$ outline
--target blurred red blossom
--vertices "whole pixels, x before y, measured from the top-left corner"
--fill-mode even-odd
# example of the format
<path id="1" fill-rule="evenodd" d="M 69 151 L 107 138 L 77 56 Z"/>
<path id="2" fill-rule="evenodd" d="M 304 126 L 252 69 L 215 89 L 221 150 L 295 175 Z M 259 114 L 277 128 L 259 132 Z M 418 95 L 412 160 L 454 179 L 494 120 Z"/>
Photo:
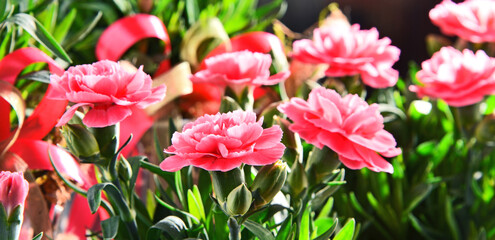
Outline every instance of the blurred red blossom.
<path id="1" fill-rule="evenodd" d="M 335 77 L 350 76 L 360 73 L 363 83 L 374 88 L 385 88 L 395 85 L 398 79 L 398 71 L 391 68 L 399 58 L 400 50 L 396 47 L 391 45 L 391 40 L 387 37 L 379 39 L 379 34 L 375 27 L 369 30 L 361 30 L 358 24 L 350 26 L 343 24 L 331 24 L 331 25 L 315 29 L 313 33 L 313 40 L 305 39 L 294 41 L 292 57 L 300 61 L 308 63 L 319 64 L 324 63 L 330 65 L 325 72 L 327 76 Z"/>
<path id="2" fill-rule="evenodd" d="M 455 35 L 461 38 L 475 43 L 495 41 L 495 1 L 491 0 L 468 0 L 457 4 L 449 0 L 443 0 L 440 4 L 436 5 L 429 13 L 429 16 L 433 23 L 439 27 L 444 34 L 451 35 Z"/>
<path id="3" fill-rule="evenodd" d="M 408 88 L 420 97 L 427 96 L 444 100 L 448 105 L 458 107 L 470 105 L 482 101 L 485 95 L 495 94 L 495 59 L 488 56 L 485 52 L 480 50 L 475 53 L 465 48 L 462 52 L 452 47 L 443 47 L 440 51 L 435 53 L 431 59 L 427 60 L 422 63 L 422 68 L 416 75 L 422 86 L 417 86 L 413 85 Z"/>

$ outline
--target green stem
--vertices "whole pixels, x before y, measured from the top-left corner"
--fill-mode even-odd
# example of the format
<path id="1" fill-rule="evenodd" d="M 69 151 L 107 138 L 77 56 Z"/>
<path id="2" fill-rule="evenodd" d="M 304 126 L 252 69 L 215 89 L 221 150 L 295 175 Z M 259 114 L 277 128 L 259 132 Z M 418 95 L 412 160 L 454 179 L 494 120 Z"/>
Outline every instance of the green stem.
<path id="1" fill-rule="evenodd" d="M 237 222 L 233 217 L 230 217 L 228 221 L 229 233 L 229 239 L 232 240 L 239 240 L 241 239 L 241 235 L 240 226 Z"/>

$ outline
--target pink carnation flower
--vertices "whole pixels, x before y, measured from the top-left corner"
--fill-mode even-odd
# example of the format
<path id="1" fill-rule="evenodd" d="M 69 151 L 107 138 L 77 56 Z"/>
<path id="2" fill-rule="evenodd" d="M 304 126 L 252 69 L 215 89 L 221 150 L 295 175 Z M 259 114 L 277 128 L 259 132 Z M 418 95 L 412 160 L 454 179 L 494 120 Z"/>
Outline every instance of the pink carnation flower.
<path id="1" fill-rule="evenodd" d="M 378 31 L 374 28 L 367 30 L 360 30 L 360 26 L 356 24 L 349 26 L 339 24 L 315 29 L 313 35 L 313 40 L 305 39 L 293 42 L 293 50 L 292 57 L 303 62 L 317 64 L 330 64 L 325 75 L 333 77 L 351 76 L 360 73 L 363 83 L 374 88 L 383 88 L 395 85 L 398 79 L 398 71 L 391 69 L 395 62 L 399 59 L 400 51 L 397 47 L 390 45 L 391 41 L 388 37 L 379 39 Z"/>
<path id="2" fill-rule="evenodd" d="M 191 165 L 202 168 L 209 171 L 228 171 L 239 166 L 243 163 L 251 165 L 263 165 L 272 164 L 282 157 L 285 147 L 281 142 L 282 132 L 279 126 L 274 126 L 267 129 L 262 128 L 262 118 L 257 122 L 255 112 L 234 111 L 234 112 L 212 115 L 205 115 L 192 122 L 185 125 L 183 129 L 182 133 L 174 133 L 172 139 L 172 145 L 164 151 L 167 153 L 176 155 L 167 158 L 160 163 L 160 168 L 165 171 L 176 171 L 185 166 Z"/>
<path id="3" fill-rule="evenodd" d="M 79 107 L 90 107 L 82 122 L 89 127 L 104 127 L 113 125 L 123 120 L 132 114 L 131 107 L 135 106 L 142 109 L 153 103 L 156 103 L 164 98 L 166 89 L 165 84 L 152 89 L 152 81 L 150 76 L 142 71 L 142 67 L 135 73 L 130 73 L 124 70 L 118 63 L 107 60 L 103 60 L 89 65 L 82 65 L 71 67 L 61 76 L 51 75 L 50 79 L 51 83 L 55 90 L 49 97 L 53 99 L 67 100 L 76 104 L 71 107 L 60 119 L 57 126 L 65 125 L 72 117 Z"/>
<path id="4" fill-rule="evenodd" d="M 457 4 L 449 0 L 444 0 L 443 2 L 437 5 L 430 11 L 429 16 L 433 23 L 439 27 L 444 34 L 451 35 L 455 35 L 461 38 L 475 43 L 495 41 L 495 1 L 491 0 L 470 0 Z"/>
<path id="5" fill-rule="evenodd" d="M 393 136 L 384 129 L 383 118 L 379 113 L 377 104 L 368 105 L 367 103 L 356 95 L 347 95 L 342 98 L 338 93 L 332 90 L 321 87 L 312 90 L 307 101 L 299 98 L 292 98 L 289 102 L 279 105 L 278 109 L 289 117 L 294 122 L 289 127 L 290 130 L 299 134 L 301 138 L 321 149 L 325 145 L 337 153 L 341 162 L 346 166 L 352 169 L 359 169 L 366 167 L 374 171 L 378 172 L 382 171 L 392 173 L 393 169 L 392 165 L 383 159 L 379 154 L 388 157 L 393 157 L 400 154 L 401 150 L 396 147 L 396 142 Z"/>
<path id="6" fill-rule="evenodd" d="M 431 59 L 427 60 L 422 63 L 422 69 L 415 75 L 423 86 L 410 86 L 409 89 L 420 97 L 427 96 L 444 100 L 449 106 L 459 107 L 473 104 L 483 100 L 484 96 L 495 93 L 495 59 L 488 57 L 484 51 L 478 50 L 475 55 L 472 51 L 465 49 L 461 52 L 451 47 L 443 47 L 440 51 L 435 53 Z"/>
<path id="7" fill-rule="evenodd" d="M 288 78 L 291 72 L 285 71 L 270 76 L 270 68 L 272 60 L 270 55 L 261 53 L 244 50 L 245 51 L 231 52 L 216 55 L 205 60 L 206 69 L 199 71 L 190 78 L 195 83 L 208 83 L 217 85 L 222 87 L 229 86 L 237 90 L 245 86 L 248 86 L 252 88 L 261 86 L 262 85 L 274 85 Z"/>
<path id="8" fill-rule="evenodd" d="M 5 209 L 8 216 L 12 210 L 19 205 L 24 206 L 28 194 L 29 188 L 29 184 L 24 178 L 22 172 L 14 172 L 2 171 L 0 174 L 0 202 Z"/>

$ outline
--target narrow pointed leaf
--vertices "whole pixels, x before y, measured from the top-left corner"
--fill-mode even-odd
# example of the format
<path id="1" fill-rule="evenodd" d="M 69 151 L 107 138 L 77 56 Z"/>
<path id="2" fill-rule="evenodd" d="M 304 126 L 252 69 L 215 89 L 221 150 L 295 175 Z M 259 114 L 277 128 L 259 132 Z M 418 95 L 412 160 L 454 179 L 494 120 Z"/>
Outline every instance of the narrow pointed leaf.
<path id="1" fill-rule="evenodd" d="M 19 13 L 7 19 L 8 22 L 12 22 L 21 27 L 40 43 L 56 56 L 66 61 L 67 62 L 71 63 L 72 61 L 68 55 L 65 51 L 42 25 L 41 23 L 36 20 L 33 16 L 23 13 Z"/>
<path id="2" fill-rule="evenodd" d="M 264 227 L 260 224 L 251 220 L 248 220 L 244 222 L 243 225 L 244 226 L 256 236 L 260 239 L 267 240 L 275 240 L 275 238 L 269 230 Z"/>

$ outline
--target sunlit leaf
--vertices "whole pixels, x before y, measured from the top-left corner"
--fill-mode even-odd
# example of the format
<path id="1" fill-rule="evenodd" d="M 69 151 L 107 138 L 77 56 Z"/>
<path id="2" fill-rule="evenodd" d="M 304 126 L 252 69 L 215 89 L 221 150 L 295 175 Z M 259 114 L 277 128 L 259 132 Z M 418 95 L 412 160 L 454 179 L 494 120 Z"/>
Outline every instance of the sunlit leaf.
<path id="1" fill-rule="evenodd" d="M 6 21 L 14 23 L 22 28 L 41 44 L 45 47 L 51 52 L 58 57 L 70 63 L 73 62 L 65 51 L 42 25 L 35 18 L 30 15 L 22 13 L 19 13 L 7 19 Z"/>

